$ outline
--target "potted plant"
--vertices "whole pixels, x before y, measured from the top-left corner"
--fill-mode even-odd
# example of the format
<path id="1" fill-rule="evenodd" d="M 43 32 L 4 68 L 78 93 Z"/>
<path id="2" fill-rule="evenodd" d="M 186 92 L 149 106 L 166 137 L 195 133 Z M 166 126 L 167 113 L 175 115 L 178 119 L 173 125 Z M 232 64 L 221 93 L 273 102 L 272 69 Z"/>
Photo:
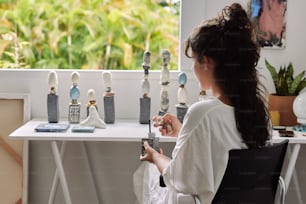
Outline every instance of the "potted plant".
<path id="1" fill-rule="evenodd" d="M 294 76 L 294 68 L 292 63 L 290 62 L 288 66 L 284 65 L 279 68 L 278 73 L 276 68 L 272 65 L 265 59 L 265 63 L 266 67 L 269 71 L 273 80 L 276 92 L 272 94 L 270 94 L 269 99 L 269 109 L 270 113 L 279 113 L 279 125 L 288 126 L 292 126 L 297 124 L 297 119 L 293 112 L 293 107 L 292 109 L 293 102 L 299 93 L 306 85 L 305 71 L 300 72 L 298 75 Z M 273 116 L 272 119 L 273 122 Z M 276 125 L 278 124 L 273 124 Z"/>

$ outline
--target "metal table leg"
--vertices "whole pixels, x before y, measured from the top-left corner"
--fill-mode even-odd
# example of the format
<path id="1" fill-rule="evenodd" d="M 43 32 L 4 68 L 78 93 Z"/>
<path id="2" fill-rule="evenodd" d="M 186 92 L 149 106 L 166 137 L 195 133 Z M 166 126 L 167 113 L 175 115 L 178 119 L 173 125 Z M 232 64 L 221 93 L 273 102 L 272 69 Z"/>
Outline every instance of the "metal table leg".
<path id="1" fill-rule="evenodd" d="M 56 170 L 58 173 L 59 178 L 63 192 L 63 193 L 65 200 L 66 204 L 72 204 L 71 198 L 68 187 L 62 162 L 61 155 L 58 148 L 56 141 L 51 141 L 51 146 L 56 165 Z M 56 176 L 53 178 L 55 179 L 58 177 Z M 63 144 L 64 145 L 65 141 Z M 49 200 L 50 202 L 50 199 Z"/>
<path id="2" fill-rule="evenodd" d="M 48 204 L 53 204 L 54 202 L 54 200 L 56 192 L 58 185 L 59 178 L 58 175 L 58 170 L 56 167 L 53 179 L 53 181 L 50 193 L 49 198 Z M 60 153 L 61 161 L 63 161 L 64 156 L 66 148 L 66 141 L 63 141 L 61 146 L 60 149 Z"/>

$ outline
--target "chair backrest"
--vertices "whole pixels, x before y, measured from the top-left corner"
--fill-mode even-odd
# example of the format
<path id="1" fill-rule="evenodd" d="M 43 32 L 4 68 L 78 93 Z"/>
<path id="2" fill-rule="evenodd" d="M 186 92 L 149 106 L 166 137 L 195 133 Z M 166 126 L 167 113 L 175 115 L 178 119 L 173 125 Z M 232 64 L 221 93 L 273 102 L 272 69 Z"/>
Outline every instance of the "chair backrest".
<path id="1" fill-rule="evenodd" d="M 284 159 L 289 140 L 287 139 L 283 141 L 266 147 L 251 149 L 237 149 L 229 151 L 229 158 L 226 170 L 219 188 L 212 202 L 214 204 L 230 204 L 241 203 L 264 204 L 268 203 L 273 204 Z"/>

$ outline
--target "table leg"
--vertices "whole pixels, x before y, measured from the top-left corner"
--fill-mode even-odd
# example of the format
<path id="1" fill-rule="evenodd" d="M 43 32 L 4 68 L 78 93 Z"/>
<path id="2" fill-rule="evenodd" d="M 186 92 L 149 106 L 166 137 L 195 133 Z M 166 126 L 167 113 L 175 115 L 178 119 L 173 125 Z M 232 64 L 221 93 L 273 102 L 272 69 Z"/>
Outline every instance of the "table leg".
<path id="1" fill-rule="evenodd" d="M 98 203 L 102 203 L 100 197 L 100 195 L 98 191 L 98 184 L 97 184 L 95 176 L 93 170 L 93 166 L 92 162 L 90 158 L 91 158 L 88 153 L 88 150 L 87 145 L 85 141 L 81 141 L 81 143 L 83 150 L 85 158 L 85 162 L 86 161 L 89 168 L 89 170 L 91 173 L 91 178 L 93 185 L 94 183 L 94 188 L 96 196 Z"/>
<path id="2" fill-rule="evenodd" d="M 293 150 L 290 154 L 289 162 L 288 165 L 284 180 L 285 180 L 286 188 L 286 192 L 287 192 L 291 179 L 292 176 L 294 172 L 294 170 L 298 156 L 301 145 L 299 144 L 293 144 Z"/>
<path id="3" fill-rule="evenodd" d="M 65 200 L 66 204 L 72 204 L 72 203 L 68 187 L 67 183 L 63 166 L 60 154 L 56 141 L 51 141 L 51 145 L 53 153 L 54 159 L 55 159 L 56 167 L 57 168 L 60 181 L 63 192 L 63 193 Z"/>
<path id="4" fill-rule="evenodd" d="M 53 181 L 50 193 L 49 198 L 48 204 L 53 204 L 54 202 L 55 195 L 58 184 L 59 178 L 58 180 L 59 176 L 58 174 L 58 170 L 56 167 L 53 179 Z M 60 149 L 60 155 L 61 161 L 63 161 L 64 153 L 65 155 L 66 145 L 66 141 L 63 141 L 61 146 Z"/>
<path id="5" fill-rule="evenodd" d="M 304 203 L 302 198 L 301 193 L 299 182 L 296 174 L 296 170 L 294 170 L 293 176 L 293 180 L 295 187 L 297 196 L 297 200 L 299 204 L 303 204 Z"/>
<path id="6" fill-rule="evenodd" d="M 297 198 L 301 201 L 301 195 L 298 181 L 296 177 L 295 171 L 295 167 L 297 160 L 301 145 L 302 144 L 293 144 L 293 149 L 291 153 L 289 148 L 289 152 L 290 154 L 288 166 L 285 176 L 284 181 L 285 179 L 286 189 L 286 194 L 289 187 L 291 179 L 294 173 L 294 183 L 296 187 Z"/>

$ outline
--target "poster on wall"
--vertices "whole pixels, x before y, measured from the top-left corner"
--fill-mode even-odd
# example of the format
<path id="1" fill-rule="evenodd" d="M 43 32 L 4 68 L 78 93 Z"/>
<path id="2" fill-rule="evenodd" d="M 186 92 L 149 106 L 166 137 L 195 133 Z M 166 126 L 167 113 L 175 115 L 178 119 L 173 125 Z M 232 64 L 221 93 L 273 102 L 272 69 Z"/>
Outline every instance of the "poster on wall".
<path id="1" fill-rule="evenodd" d="M 257 38 L 257 41 L 260 47 L 265 48 L 275 48 L 280 49 L 285 48 L 286 42 L 286 20 L 287 0 L 250 0 L 249 4 L 250 8 L 250 14 L 251 18 L 255 25 Z"/>

